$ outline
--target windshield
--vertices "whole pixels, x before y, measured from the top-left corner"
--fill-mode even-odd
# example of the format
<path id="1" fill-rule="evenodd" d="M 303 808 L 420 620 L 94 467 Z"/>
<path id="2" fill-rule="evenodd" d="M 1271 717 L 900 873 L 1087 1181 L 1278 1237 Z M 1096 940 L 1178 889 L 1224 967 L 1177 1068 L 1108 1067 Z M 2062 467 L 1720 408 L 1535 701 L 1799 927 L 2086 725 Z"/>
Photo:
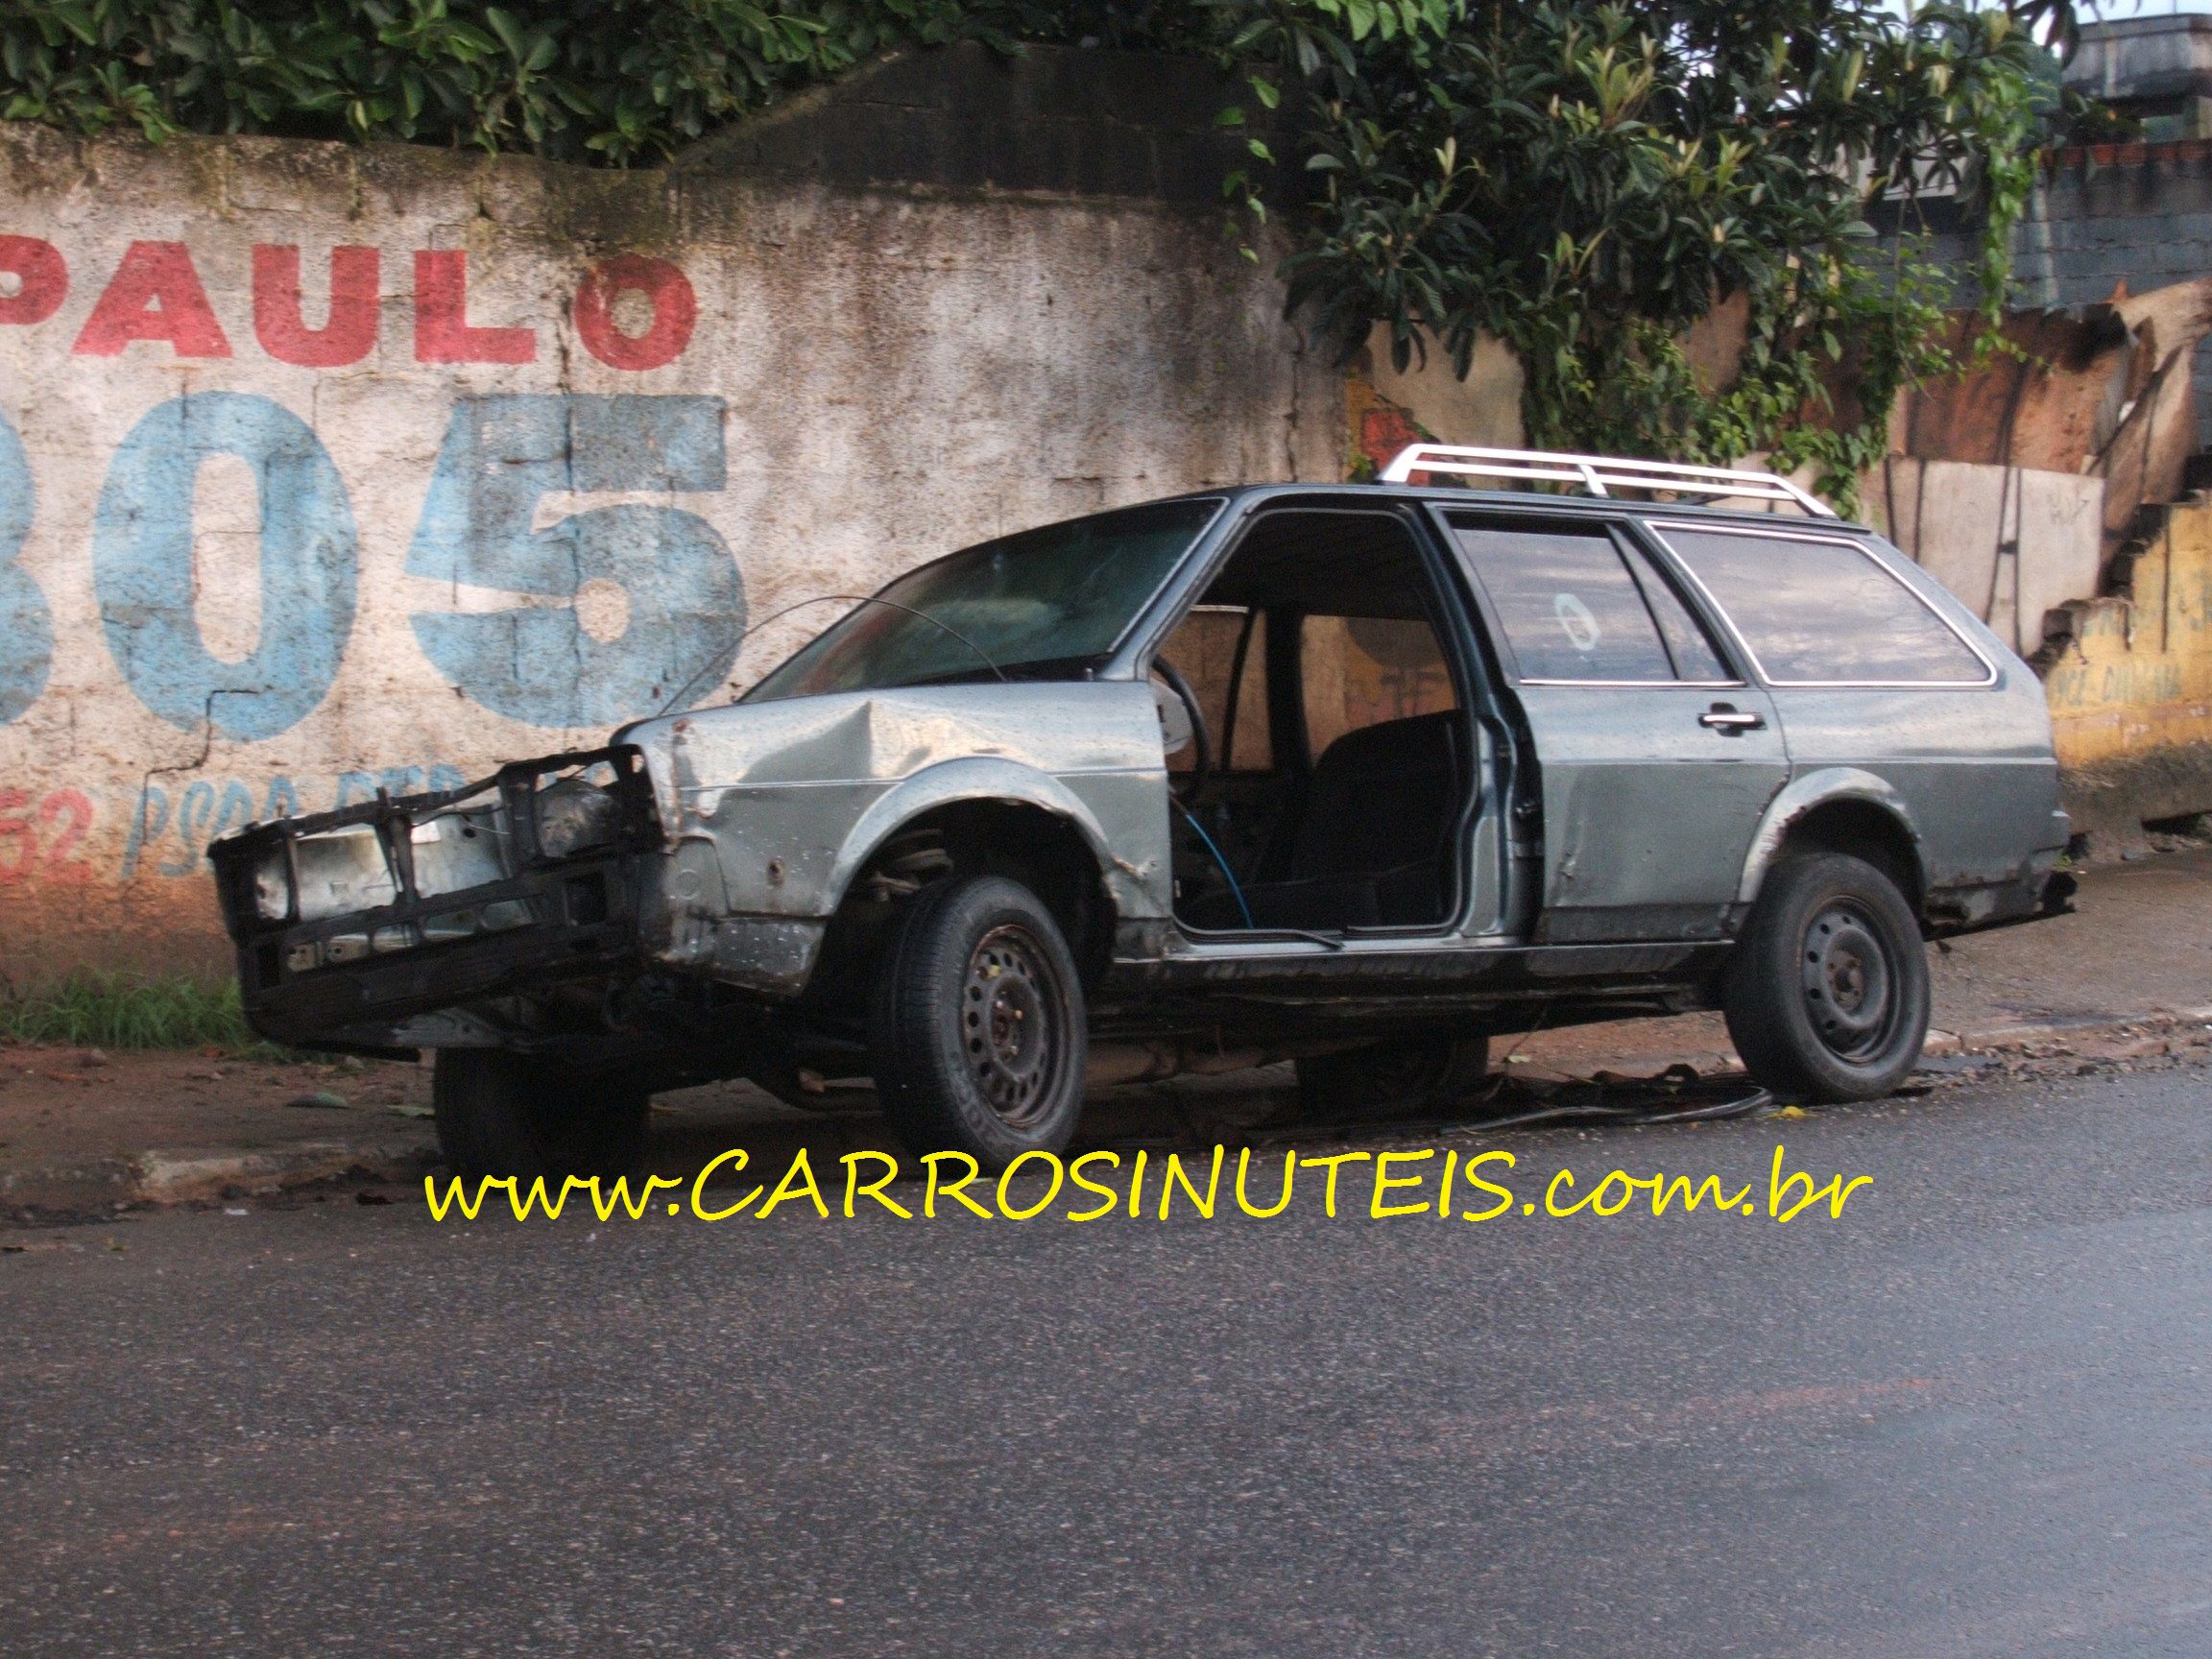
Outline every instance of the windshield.
<path id="1" fill-rule="evenodd" d="M 1220 498 L 1166 501 L 1051 525 L 970 547 L 895 580 L 763 679 L 746 697 L 753 701 L 965 680 L 1075 678 L 1106 655 L 1219 511 Z"/>

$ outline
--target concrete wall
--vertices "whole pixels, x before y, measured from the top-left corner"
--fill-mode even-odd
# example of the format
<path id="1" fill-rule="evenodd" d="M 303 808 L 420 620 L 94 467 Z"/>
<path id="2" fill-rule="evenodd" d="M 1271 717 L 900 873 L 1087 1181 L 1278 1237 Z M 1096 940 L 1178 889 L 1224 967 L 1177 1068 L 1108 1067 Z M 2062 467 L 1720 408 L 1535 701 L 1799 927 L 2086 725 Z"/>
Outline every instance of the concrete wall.
<path id="1" fill-rule="evenodd" d="M 2064 630 L 2045 679 L 2068 806 L 2080 830 L 2126 843 L 2137 838 L 2142 821 L 2212 810 L 2212 503 L 2200 496 L 2168 510 L 2162 530 L 2131 563 L 2130 596 L 2080 600 L 2064 608 Z"/>
<path id="2" fill-rule="evenodd" d="M 2045 644 L 2047 616 L 2072 600 L 2096 593 L 2103 565 L 2104 480 L 2098 477 L 1999 466 L 1891 456 L 1863 480 L 1862 494 L 1870 521 L 1953 592 L 2020 655 L 2032 658 Z"/>
<path id="3" fill-rule="evenodd" d="M 2016 276 L 2026 304 L 2073 306 L 2108 299 L 2122 282 L 2133 294 L 2212 274 L 2212 142 L 2192 140 L 2093 147 L 2060 152 L 2031 201 L 2028 214 L 2016 234 Z M 2193 373 L 2200 433 L 2212 434 L 2212 351 L 2199 350 Z"/>
<path id="4" fill-rule="evenodd" d="M 2212 16 L 2118 17 L 2087 23 L 2065 77 L 2069 85 L 2112 104 L 2140 122 L 2143 140 L 2066 149 L 2050 156 L 2014 234 L 2014 304 L 2020 307 L 2075 308 L 2110 299 L 2121 284 L 2133 295 L 2212 275 Z M 1970 272 L 1981 227 L 1978 213 L 1939 195 L 1911 205 L 1878 203 L 1869 218 L 1886 231 L 1905 218 L 1934 232 L 1930 252 L 1936 263 L 1955 273 Z M 2212 445 L 2212 344 L 2195 350 L 2192 375 L 2200 444 Z"/>
<path id="5" fill-rule="evenodd" d="M 1455 373 L 1449 353 L 1433 342 L 1401 373 L 1392 363 L 1387 326 L 1378 324 L 1346 376 L 1347 418 L 1355 466 L 1364 461 L 1380 470 L 1407 444 L 1423 442 L 1517 449 L 1526 444 L 1522 408 L 1523 373 L 1518 358 L 1502 343 L 1488 336 L 1480 337 L 1464 379 Z"/>
<path id="6" fill-rule="evenodd" d="M 2076 49 L 2063 69 L 2063 81 L 2069 88 L 2099 99 L 2135 121 L 2144 138 L 2166 139 L 2212 136 L 2212 16 L 2172 12 L 2168 15 L 2101 18 L 2080 27 Z"/>
<path id="7" fill-rule="evenodd" d="M 222 962 L 202 848 L 247 820 L 462 780 L 503 758 L 593 741 L 618 721 L 745 685 L 843 608 L 817 605 L 741 641 L 746 629 L 812 595 L 866 592 L 904 567 L 974 540 L 1075 513 L 1228 480 L 1339 476 L 1346 448 L 1341 377 L 1308 357 L 1272 281 L 1222 243 L 1217 204 L 1191 204 L 928 178 L 860 185 L 710 155 L 669 173 L 594 174 L 418 149 L 215 140 L 75 142 L 33 127 L 0 127 L 0 970 L 18 981 L 82 960 L 204 969 Z"/>

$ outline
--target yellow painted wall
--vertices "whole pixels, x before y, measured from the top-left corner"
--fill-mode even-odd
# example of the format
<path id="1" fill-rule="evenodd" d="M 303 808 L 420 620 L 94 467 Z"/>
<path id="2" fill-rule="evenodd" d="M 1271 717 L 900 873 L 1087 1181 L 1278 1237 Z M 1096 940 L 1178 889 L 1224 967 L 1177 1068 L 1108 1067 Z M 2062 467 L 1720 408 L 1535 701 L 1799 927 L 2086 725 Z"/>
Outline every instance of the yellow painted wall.
<path id="1" fill-rule="evenodd" d="M 2075 638 L 2046 679 L 2060 763 L 2074 769 L 2139 758 L 2156 751 L 2212 742 L 2212 504 L 2201 497 L 2171 509 L 2166 531 L 2133 565 L 2133 599 L 2106 598 L 2079 601 L 2065 608 L 2073 614 Z"/>

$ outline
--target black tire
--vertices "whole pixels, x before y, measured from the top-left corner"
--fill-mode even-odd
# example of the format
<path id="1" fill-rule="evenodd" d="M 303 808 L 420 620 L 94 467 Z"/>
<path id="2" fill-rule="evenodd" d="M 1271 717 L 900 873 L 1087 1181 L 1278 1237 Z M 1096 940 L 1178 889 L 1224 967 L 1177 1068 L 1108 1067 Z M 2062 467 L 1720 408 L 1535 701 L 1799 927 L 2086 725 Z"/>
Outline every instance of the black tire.
<path id="1" fill-rule="evenodd" d="M 1912 910 L 1893 880 L 1866 861 L 1838 853 L 1810 853 L 1784 856 L 1771 867 L 1723 977 L 1723 1007 L 1731 1038 L 1753 1079 L 1783 1097 L 1835 1102 L 1876 1098 L 1890 1094 L 1911 1074 L 1921 1054 L 1930 1016 L 1930 981 L 1924 944 Z"/>
<path id="2" fill-rule="evenodd" d="M 1434 1033 L 1400 1039 L 1296 1061 L 1300 1116 L 1318 1120 L 1362 1116 L 1407 1116 L 1461 1109 L 1488 1073 L 1488 1037 Z"/>
<path id="3" fill-rule="evenodd" d="M 1086 1006 L 1073 958 L 1052 915 L 1028 888 L 1004 877 L 983 875 L 947 879 L 923 889 L 901 920 L 877 972 L 869 1032 L 878 1096 L 893 1130 L 913 1153 L 961 1150 L 994 1173 L 1027 1150 L 1060 1151 L 1070 1140 L 1082 1108 L 1087 1053 Z"/>
<path id="4" fill-rule="evenodd" d="M 467 1177 L 563 1180 L 569 1176 L 613 1178 L 633 1171 L 642 1160 L 648 1137 L 650 1095 L 614 1078 L 564 1075 L 501 1049 L 442 1049 L 437 1056 L 433 1084 L 434 1116 L 440 1147 L 450 1166 Z"/>

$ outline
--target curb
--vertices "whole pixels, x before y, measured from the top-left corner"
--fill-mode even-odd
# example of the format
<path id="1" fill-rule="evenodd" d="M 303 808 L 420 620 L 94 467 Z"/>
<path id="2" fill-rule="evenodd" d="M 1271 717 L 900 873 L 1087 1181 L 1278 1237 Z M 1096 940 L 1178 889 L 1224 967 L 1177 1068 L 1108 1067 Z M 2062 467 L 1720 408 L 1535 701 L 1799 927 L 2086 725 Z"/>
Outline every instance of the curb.
<path id="1" fill-rule="evenodd" d="M 2123 1016 L 2098 1015 L 2023 1022 L 1960 1031 L 1931 1027 L 1922 1052 L 1926 1058 L 1943 1058 L 1990 1049 L 2019 1048 L 2046 1043 L 2062 1043 L 2152 1029 L 2163 1031 L 2180 1025 L 2212 1024 L 2212 1005 L 2183 1010 L 2160 1009 Z M 1731 1046 L 1698 1050 L 1648 1050 L 1581 1059 L 1575 1074 L 1594 1077 L 1605 1073 L 1627 1076 L 1653 1074 L 1675 1065 L 1687 1065 L 1709 1076 L 1740 1073 L 1742 1065 Z M 1528 1064 L 1528 1073 L 1557 1080 L 1566 1078 L 1540 1061 Z M 1725 1068 L 1717 1073 L 1709 1070 L 1718 1059 Z"/>
<path id="2" fill-rule="evenodd" d="M 2080 1018 L 2028 1022 L 1958 1033 L 1931 1030 L 1924 1051 L 1930 1055 L 1958 1053 L 1991 1047 L 2008 1047 L 2125 1032 L 2133 1027 L 2212 1023 L 2212 1005 L 2183 1010 L 2157 1009 L 2126 1016 L 2084 1016 Z"/>
<path id="3" fill-rule="evenodd" d="M 368 1142 L 307 1142 L 266 1153 L 188 1155 L 151 1151 L 137 1156 L 133 1202 L 174 1204 L 223 1197 L 240 1190 L 248 1193 L 265 1193 L 348 1175 L 404 1179 L 426 1170 L 437 1155 L 419 1139 Z"/>

